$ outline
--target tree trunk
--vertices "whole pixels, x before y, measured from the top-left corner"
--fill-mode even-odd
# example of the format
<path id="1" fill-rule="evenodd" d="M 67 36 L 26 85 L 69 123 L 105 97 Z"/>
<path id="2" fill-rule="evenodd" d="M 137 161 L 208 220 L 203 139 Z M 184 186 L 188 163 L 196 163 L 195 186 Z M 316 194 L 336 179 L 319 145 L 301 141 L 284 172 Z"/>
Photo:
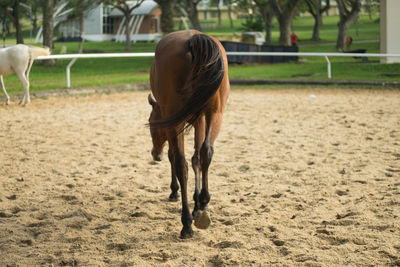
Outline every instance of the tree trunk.
<path id="1" fill-rule="evenodd" d="M 283 46 L 291 46 L 291 40 L 290 36 L 291 32 L 291 17 L 281 16 L 278 19 L 279 24 L 280 28 L 280 33 L 279 44 Z"/>
<path id="2" fill-rule="evenodd" d="M 38 9 L 35 3 L 34 5 L 33 3 L 32 8 L 32 18 L 33 34 L 36 35 L 38 30 L 38 29 L 37 20 L 38 22 L 37 14 L 38 10 L 36 9 Z"/>
<path id="3" fill-rule="evenodd" d="M 33 18 L 32 22 L 33 30 L 33 34 L 36 35 L 38 30 L 37 20 L 37 16 L 35 15 Z"/>
<path id="4" fill-rule="evenodd" d="M 19 21 L 19 10 L 20 0 L 15 0 L 13 7 L 13 11 L 12 13 L 14 18 L 14 22 L 16 30 L 16 36 L 17 44 L 23 44 L 24 42 L 22 29 L 21 25 Z"/>
<path id="5" fill-rule="evenodd" d="M 54 20 L 53 16 L 54 12 L 54 0 L 42 0 L 43 16 L 43 45 L 49 47 L 51 52 L 54 48 L 53 37 L 53 30 Z M 43 64 L 46 65 L 50 66 L 54 66 L 56 61 L 54 60 L 43 60 Z"/>
<path id="6" fill-rule="evenodd" d="M 161 29 L 163 33 L 169 33 L 174 31 L 174 29 L 173 10 L 177 0 L 156 0 L 156 1 L 159 5 L 162 11 L 161 18 Z"/>
<path id="7" fill-rule="evenodd" d="M 265 30 L 266 31 L 265 42 L 266 44 L 270 44 L 271 42 L 271 35 L 272 21 L 273 15 L 272 17 L 272 12 L 269 12 L 269 11 L 265 5 L 260 5 L 259 8 L 264 24 Z"/>
<path id="8" fill-rule="evenodd" d="M 219 3 L 218 2 L 217 9 L 218 24 L 218 28 L 221 28 L 222 26 L 221 11 Z"/>
<path id="9" fill-rule="evenodd" d="M 266 35 L 265 39 L 265 43 L 269 45 L 270 43 L 271 45 L 272 33 L 272 21 L 273 17 L 271 13 L 270 15 L 265 23 Z"/>
<path id="10" fill-rule="evenodd" d="M 336 46 L 337 49 L 343 51 L 346 47 L 346 41 L 347 33 L 348 29 L 353 22 L 357 19 L 361 6 L 361 0 L 353 0 L 350 4 L 350 11 L 346 5 L 349 4 L 343 0 L 336 0 L 339 9 L 340 15 L 340 20 L 338 24 L 338 36 Z"/>
<path id="11" fill-rule="evenodd" d="M 3 17 L 2 20 L 2 34 L 3 44 L 3 48 L 5 47 L 6 31 L 7 24 L 6 23 L 6 17 Z"/>
<path id="12" fill-rule="evenodd" d="M 325 7 L 322 7 L 322 1 L 320 0 L 306 0 L 306 3 L 308 7 L 309 12 L 311 13 L 314 19 L 314 25 L 313 29 L 312 40 L 316 41 L 320 41 L 320 28 L 323 24 L 323 13 L 327 11 L 330 7 L 330 0 L 326 0 Z"/>
<path id="13" fill-rule="evenodd" d="M 186 0 L 187 5 L 188 9 L 188 13 L 189 19 L 191 23 L 192 29 L 195 29 L 201 31 L 201 26 L 198 18 L 197 3 L 192 0 Z"/>
<path id="14" fill-rule="evenodd" d="M 256 1 L 254 1 L 257 7 L 262 19 L 264 23 L 264 27 L 266 32 L 265 41 L 266 44 L 270 44 L 271 42 L 271 32 L 273 15 L 274 15 L 271 9 L 271 6 L 269 5 L 264 1 L 254 0 Z"/>
<path id="15" fill-rule="evenodd" d="M 349 22 L 341 23 L 340 21 L 338 24 L 338 29 L 339 29 L 338 33 L 337 42 L 336 46 L 338 50 L 340 50 L 344 51 L 346 48 L 346 41 L 347 33 L 351 23 Z"/>
<path id="16" fill-rule="evenodd" d="M 80 37 L 78 49 L 78 53 L 83 53 L 83 41 L 84 23 L 84 11 L 82 8 L 79 12 L 80 31 L 79 36 Z"/>
<path id="17" fill-rule="evenodd" d="M 314 18 L 314 25 L 313 29 L 312 40 L 316 41 L 320 41 L 320 28 L 322 24 L 322 14 L 318 12 Z"/>
<path id="18" fill-rule="evenodd" d="M 282 2 L 278 0 L 271 0 L 271 4 L 273 5 L 279 23 L 280 29 L 280 36 L 279 41 L 280 45 L 285 46 L 290 46 L 291 44 L 291 40 L 290 36 L 291 32 L 291 25 L 292 21 L 295 11 L 295 9 L 300 0 L 288 0 L 285 5 L 280 3 Z"/>
<path id="19" fill-rule="evenodd" d="M 234 26 L 232 16 L 232 7 L 230 3 L 228 6 L 228 13 L 230 24 L 230 28 L 234 28 Z"/>
<path id="20" fill-rule="evenodd" d="M 125 31 L 126 36 L 125 49 L 126 51 L 130 51 L 131 47 L 131 33 L 133 25 L 129 25 L 129 23 L 131 19 L 130 13 L 125 13 L 125 25 L 126 33 Z"/>

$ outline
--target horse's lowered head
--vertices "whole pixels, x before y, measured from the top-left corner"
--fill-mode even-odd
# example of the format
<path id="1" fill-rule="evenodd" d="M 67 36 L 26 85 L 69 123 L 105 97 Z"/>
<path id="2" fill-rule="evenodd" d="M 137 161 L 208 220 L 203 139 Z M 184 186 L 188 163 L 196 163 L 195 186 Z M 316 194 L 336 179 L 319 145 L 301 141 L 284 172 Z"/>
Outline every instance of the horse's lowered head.
<path id="1" fill-rule="evenodd" d="M 156 161 L 161 161 L 162 159 L 162 154 L 164 146 L 167 140 L 166 134 L 164 129 L 159 129 L 151 128 L 150 126 L 150 131 L 152 139 L 153 145 L 152 152 L 153 160 Z M 156 101 L 152 98 L 151 94 L 149 94 L 148 97 L 148 101 L 149 103 L 152 107 L 152 111 L 150 115 L 149 122 L 152 121 L 156 121 L 160 119 L 161 119 L 161 113 L 160 108 Z"/>

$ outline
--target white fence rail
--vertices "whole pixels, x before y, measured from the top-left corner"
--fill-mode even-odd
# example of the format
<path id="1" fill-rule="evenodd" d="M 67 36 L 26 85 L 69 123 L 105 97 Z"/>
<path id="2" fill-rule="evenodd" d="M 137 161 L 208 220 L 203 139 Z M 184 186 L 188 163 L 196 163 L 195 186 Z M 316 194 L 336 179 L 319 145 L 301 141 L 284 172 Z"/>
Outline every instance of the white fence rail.
<path id="1" fill-rule="evenodd" d="M 400 57 L 400 54 L 390 54 L 368 53 L 327 53 L 285 52 L 227 52 L 227 55 L 238 56 L 300 56 L 313 57 L 315 56 L 324 57 L 327 63 L 327 70 L 328 78 L 331 79 L 331 63 L 328 57 L 358 57 L 362 58 L 367 57 Z M 67 65 L 66 70 L 67 88 L 70 88 L 71 84 L 70 79 L 70 70 L 72 66 L 78 58 L 102 58 L 125 57 L 154 57 L 154 52 L 147 52 L 145 53 L 119 53 L 79 54 L 65 54 L 61 55 L 39 56 L 36 60 L 61 59 L 72 59 L 72 61 Z"/>

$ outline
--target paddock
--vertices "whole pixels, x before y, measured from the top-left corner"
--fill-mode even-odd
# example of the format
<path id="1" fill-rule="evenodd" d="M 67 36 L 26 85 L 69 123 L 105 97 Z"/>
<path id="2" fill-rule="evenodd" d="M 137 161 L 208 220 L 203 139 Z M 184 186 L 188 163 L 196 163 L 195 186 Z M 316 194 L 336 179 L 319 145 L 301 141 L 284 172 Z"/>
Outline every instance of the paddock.
<path id="1" fill-rule="evenodd" d="M 288 266 L 400 266 L 400 90 L 330 89 L 270 89 L 265 90 L 235 90 L 231 92 L 210 170 L 211 201 L 209 205 L 212 223 L 207 230 L 196 229 L 193 239 L 179 240 L 180 222 L 180 202 L 168 202 L 170 177 L 170 167 L 165 154 L 163 162 L 153 162 L 150 151 L 152 146 L 149 131 L 145 126 L 151 109 L 147 102 L 148 91 L 37 98 L 28 107 L 0 104 L 0 265 L 109 266 Z M 194 189 L 194 173 L 189 169 L 189 191 L 191 196 Z M 193 145 L 188 137 L 186 156 L 189 164 Z"/>

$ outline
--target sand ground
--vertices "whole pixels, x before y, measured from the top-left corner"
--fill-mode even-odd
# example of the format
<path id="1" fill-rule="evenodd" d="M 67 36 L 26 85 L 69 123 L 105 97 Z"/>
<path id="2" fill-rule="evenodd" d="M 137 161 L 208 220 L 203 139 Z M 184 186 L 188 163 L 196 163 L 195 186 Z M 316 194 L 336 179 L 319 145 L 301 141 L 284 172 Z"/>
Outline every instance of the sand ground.
<path id="1" fill-rule="evenodd" d="M 210 171 L 211 215 L 213 224 L 206 230 L 195 229 L 195 236 L 188 240 L 179 240 L 180 222 L 180 202 L 168 202 L 170 175 L 168 159 L 156 164 L 150 159 L 151 141 L 146 124 L 150 110 L 147 100 L 147 92 L 129 92 L 80 96 L 64 96 L 35 99 L 25 109 L 14 103 L 9 106 L 0 105 L 0 266 L 12 265 L 27 266 L 240 266 L 400 266 L 400 91 L 378 90 L 322 89 L 296 90 L 232 91 L 226 111 L 222 130 L 215 146 L 215 152 Z M 187 136 L 186 155 L 189 163 L 193 151 L 192 132 Z M 190 196 L 193 191 L 193 173 L 190 168 Z"/>

